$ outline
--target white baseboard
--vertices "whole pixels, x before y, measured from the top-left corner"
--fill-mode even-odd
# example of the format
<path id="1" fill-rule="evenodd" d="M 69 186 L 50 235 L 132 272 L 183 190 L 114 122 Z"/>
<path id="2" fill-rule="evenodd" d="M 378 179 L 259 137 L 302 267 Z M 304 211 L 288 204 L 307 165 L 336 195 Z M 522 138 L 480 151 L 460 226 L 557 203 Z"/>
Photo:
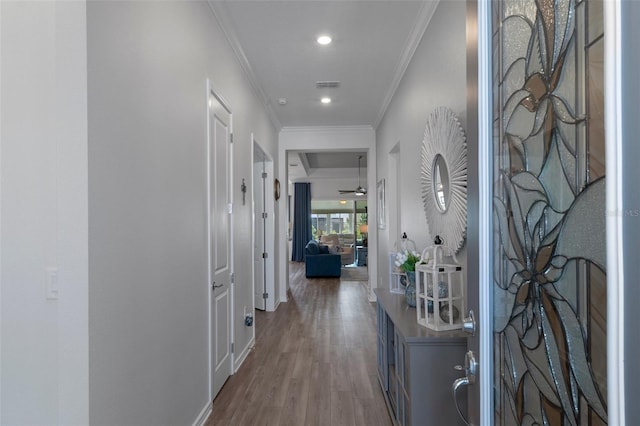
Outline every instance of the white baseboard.
<path id="1" fill-rule="evenodd" d="M 234 374 L 235 374 L 243 363 L 253 347 L 255 346 L 255 336 L 254 336 L 243 349 L 241 353 L 237 356 L 235 361 L 234 364 Z"/>
<path id="2" fill-rule="evenodd" d="M 201 411 L 193 424 L 193 426 L 204 426 L 207 422 L 209 418 L 212 413 L 212 401 L 209 401 Z"/>

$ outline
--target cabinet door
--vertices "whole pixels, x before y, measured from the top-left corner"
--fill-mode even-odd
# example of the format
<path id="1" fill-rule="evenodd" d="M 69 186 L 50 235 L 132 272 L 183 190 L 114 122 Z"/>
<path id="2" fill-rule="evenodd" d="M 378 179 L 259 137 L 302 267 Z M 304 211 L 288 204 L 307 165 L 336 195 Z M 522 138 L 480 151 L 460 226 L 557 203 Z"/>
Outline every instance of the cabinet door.
<path id="1" fill-rule="evenodd" d="M 379 379 L 384 392 L 387 392 L 389 383 L 388 378 L 387 338 L 387 315 L 383 308 L 378 304 L 377 311 L 377 367 Z"/>
<path id="2" fill-rule="evenodd" d="M 397 361 L 398 401 L 398 407 L 397 419 L 400 425 L 410 425 L 410 404 L 408 380 L 410 376 L 409 355 L 409 349 L 407 344 L 402 336 L 396 333 Z"/>

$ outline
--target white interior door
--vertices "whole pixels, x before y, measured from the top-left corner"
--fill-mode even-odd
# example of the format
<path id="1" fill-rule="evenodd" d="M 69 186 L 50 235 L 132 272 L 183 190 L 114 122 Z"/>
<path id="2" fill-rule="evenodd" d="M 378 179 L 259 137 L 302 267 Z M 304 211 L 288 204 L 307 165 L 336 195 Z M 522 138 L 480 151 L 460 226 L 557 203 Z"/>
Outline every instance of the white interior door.
<path id="1" fill-rule="evenodd" d="M 267 154 L 254 139 L 253 144 L 254 151 L 253 184 L 254 222 L 254 249 L 254 295 L 255 307 L 261 310 L 274 311 L 276 307 L 275 301 L 276 297 L 275 280 L 275 209 L 273 193 L 274 171 L 273 162 Z"/>
<path id="2" fill-rule="evenodd" d="M 209 88 L 208 93 L 208 167 L 209 233 L 209 274 L 211 293 L 210 305 L 211 309 L 211 340 L 212 398 L 214 398 L 232 372 L 232 321 L 231 323 L 233 292 L 231 281 L 232 273 L 231 240 L 231 112 Z"/>
<path id="3" fill-rule="evenodd" d="M 263 296 L 266 292 L 266 274 L 265 259 L 263 255 L 265 252 L 265 220 L 264 216 L 265 208 L 265 189 L 266 181 L 265 162 L 263 156 L 259 154 L 259 158 L 254 159 L 254 178 L 253 182 L 254 194 L 254 288 L 254 301 L 256 309 L 262 310 L 266 310 L 266 300 Z"/>
<path id="4" fill-rule="evenodd" d="M 265 271 L 264 280 L 265 278 L 266 308 L 267 311 L 274 311 L 277 306 L 276 300 L 275 265 L 275 205 L 273 187 L 274 189 L 274 174 L 273 161 L 266 157 L 265 166 L 266 176 L 264 180 L 264 210 L 265 214 L 263 226 L 264 232 L 263 236 L 265 259 L 264 265 Z"/>

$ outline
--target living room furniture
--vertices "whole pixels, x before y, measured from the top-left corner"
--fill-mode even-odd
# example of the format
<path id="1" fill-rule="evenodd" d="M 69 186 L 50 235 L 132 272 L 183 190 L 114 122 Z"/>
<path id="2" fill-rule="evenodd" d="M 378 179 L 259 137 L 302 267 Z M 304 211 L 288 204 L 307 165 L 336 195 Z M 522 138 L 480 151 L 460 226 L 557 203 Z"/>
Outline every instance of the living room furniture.
<path id="1" fill-rule="evenodd" d="M 314 240 L 310 240 L 305 247 L 305 275 L 307 278 L 322 277 L 340 277 L 341 273 L 341 258 L 339 254 L 330 254 L 328 246 L 322 245 L 318 242 Z"/>
<path id="2" fill-rule="evenodd" d="M 383 288 L 374 289 L 377 299 L 377 364 L 378 376 L 389 411 L 395 424 L 403 426 L 416 425 L 464 425 L 455 408 L 452 391 L 452 383 L 460 376 L 460 372 L 454 369 L 454 364 L 463 364 L 467 345 L 466 335 L 461 331 L 435 331 L 417 325 L 415 309 L 407 307 L 404 295 L 394 294 Z M 464 393 L 459 395 L 459 407 L 466 407 Z"/>
<path id="3" fill-rule="evenodd" d="M 329 247 L 329 252 L 333 252 L 339 254 L 341 258 L 341 265 L 348 265 L 354 263 L 354 255 L 355 255 L 353 246 L 345 244 L 345 237 L 341 238 L 336 234 L 329 234 L 327 235 L 322 235 L 320 238 L 320 244 L 325 245 Z"/>
<path id="4" fill-rule="evenodd" d="M 358 246 L 356 249 L 357 262 L 357 266 L 367 266 L 368 247 L 362 246 Z"/>

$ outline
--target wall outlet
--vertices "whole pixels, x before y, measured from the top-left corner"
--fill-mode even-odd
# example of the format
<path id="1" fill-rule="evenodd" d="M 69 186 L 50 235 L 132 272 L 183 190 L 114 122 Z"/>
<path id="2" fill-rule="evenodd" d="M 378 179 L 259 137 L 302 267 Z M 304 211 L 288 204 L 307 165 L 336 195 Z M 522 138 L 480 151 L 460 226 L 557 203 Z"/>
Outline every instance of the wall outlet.
<path id="1" fill-rule="evenodd" d="M 243 305 L 244 318 L 244 322 L 246 326 L 251 327 L 253 324 L 253 313 L 247 309 L 246 304 L 244 307 Z"/>
<path id="2" fill-rule="evenodd" d="M 249 327 L 251 327 L 253 324 L 253 317 L 250 313 L 245 316 L 245 325 Z"/>

